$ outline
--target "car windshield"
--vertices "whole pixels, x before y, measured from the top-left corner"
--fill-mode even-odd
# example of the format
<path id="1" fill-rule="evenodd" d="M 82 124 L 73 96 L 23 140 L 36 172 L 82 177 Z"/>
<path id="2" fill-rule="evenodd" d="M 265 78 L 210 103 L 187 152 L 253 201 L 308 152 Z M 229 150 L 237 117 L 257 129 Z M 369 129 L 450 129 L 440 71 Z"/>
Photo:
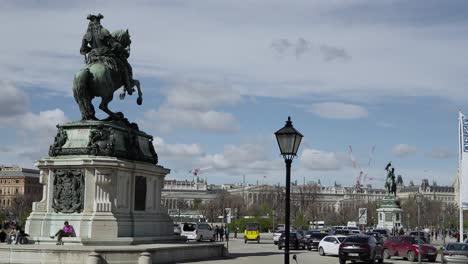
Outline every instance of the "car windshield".
<path id="1" fill-rule="evenodd" d="M 420 244 L 425 244 L 425 242 L 417 237 L 408 237 L 407 240 L 409 243 L 414 244 L 418 244 L 418 240 L 420 240 Z"/>
<path id="2" fill-rule="evenodd" d="M 349 243 L 347 242 L 354 243 L 367 243 L 368 241 L 368 237 L 358 236 L 350 236 L 346 238 L 344 242 Z"/>
<path id="3" fill-rule="evenodd" d="M 311 233 L 310 236 L 312 238 L 317 238 L 321 239 L 325 237 L 327 234 L 319 233 Z"/>
<path id="4" fill-rule="evenodd" d="M 460 243 L 456 244 L 449 244 L 448 243 L 447 248 L 446 250 L 455 251 L 461 251 L 468 252 L 468 244 L 466 243 Z"/>
<path id="5" fill-rule="evenodd" d="M 259 224 L 257 223 L 246 223 L 245 225 L 245 229 L 249 231 L 255 231 L 259 229 Z"/>
<path id="6" fill-rule="evenodd" d="M 196 230 L 196 226 L 195 224 L 191 224 L 187 223 L 183 225 L 183 231 L 187 231 L 191 232 Z"/>
<path id="7" fill-rule="evenodd" d="M 296 237 L 296 233 L 289 233 L 290 238 L 295 238 Z M 283 237 L 284 239 L 285 235 L 285 233 L 284 231 L 281 235 L 281 237 Z"/>
<path id="8" fill-rule="evenodd" d="M 340 242 L 341 243 L 347 238 L 345 237 L 337 237 L 337 238 Z"/>
<path id="9" fill-rule="evenodd" d="M 376 232 L 382 234 L 387 234 L 387 230 L 381 230 L 375 229 L 377 230 L 373 230 L 373 232 Z"/>

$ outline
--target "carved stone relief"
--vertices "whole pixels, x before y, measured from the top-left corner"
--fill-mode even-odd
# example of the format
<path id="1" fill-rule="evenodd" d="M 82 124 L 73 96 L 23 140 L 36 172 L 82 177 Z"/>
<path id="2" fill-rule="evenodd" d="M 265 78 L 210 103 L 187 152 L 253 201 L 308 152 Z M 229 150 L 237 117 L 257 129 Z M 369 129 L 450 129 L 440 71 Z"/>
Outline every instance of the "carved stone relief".
<path id="1" fill-rule="evenodd" d="M 84 187 L 85 189 L 84 180 L 84 171 L 80 169 L 58 169 L 54 171 L 53 190 L 53 194 L 52 207 L 57 214 L 58 212 L 65 213 L 79 213 L 83 211 L 84 205 Z"/>

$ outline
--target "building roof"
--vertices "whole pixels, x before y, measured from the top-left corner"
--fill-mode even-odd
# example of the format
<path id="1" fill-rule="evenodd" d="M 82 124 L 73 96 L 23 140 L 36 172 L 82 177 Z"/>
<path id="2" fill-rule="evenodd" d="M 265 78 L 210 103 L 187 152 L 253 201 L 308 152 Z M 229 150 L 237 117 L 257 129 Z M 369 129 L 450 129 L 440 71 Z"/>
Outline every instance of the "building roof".
<path id="1" fill-rule="evenodd" d="M 10 167 L 0 166 L 0 177 L 39 177 L 39 170 L 30 169 L 17 167 Z"/>

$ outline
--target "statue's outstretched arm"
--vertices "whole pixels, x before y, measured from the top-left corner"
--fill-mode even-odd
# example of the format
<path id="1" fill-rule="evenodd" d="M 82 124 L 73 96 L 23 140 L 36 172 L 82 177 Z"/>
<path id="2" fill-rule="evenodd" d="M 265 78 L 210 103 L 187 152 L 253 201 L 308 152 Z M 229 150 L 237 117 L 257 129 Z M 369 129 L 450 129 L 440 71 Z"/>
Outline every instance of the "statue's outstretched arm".
<path id="1" fill-rule="evenodd" d="M 82 55 L 86 55 L 87 53 L 91 51 L 91 47 L 88 46 L 88 44 L 87 40 L 83 39 L 82 42 L 81 49 L 80 47 L 80 52 Z"/>

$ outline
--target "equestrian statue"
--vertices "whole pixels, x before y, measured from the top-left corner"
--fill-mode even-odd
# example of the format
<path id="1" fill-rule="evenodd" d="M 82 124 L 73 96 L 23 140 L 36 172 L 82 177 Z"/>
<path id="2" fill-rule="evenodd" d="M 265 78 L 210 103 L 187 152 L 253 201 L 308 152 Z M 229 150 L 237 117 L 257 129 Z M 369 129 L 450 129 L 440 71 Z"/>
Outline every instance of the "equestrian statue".
<path id="1" fill-rule="evenodd" d="M 387 190 L 389 194 L 394 194 L 392 195 L 396 196 L 396 189 L 395 172 L 394 174 L 395 168 L 392 167 L 391 162 L 390 162 L 386 165 L 385 169 L 387 172 L 387 177 L 385 183 L 385 187 Z"/>
<path id="2" fill-rule="evenodd" d="M 124 119 L 123 113 L 115 113 L 109 110 L 108 105 L 112 100 L 114 92 L 123 86 L 123 88 L 119 96 L 122 101 L 128 93 L 130 96 L 135 91 L 133 87 L 136 87 L 138 92 L 137 104 L 141 105 L 143 100 L 139 81 L 133 79 L 131 66 L 127 60 L 130 55 L 130 46 L 131 42 L 128 30 L 117 30 L 111 34 L 107 29 L 102 26 L 100 21 L 104 18 L 102 14 L 94 15 L 89 14 L 87 18 L 89 22 L 87 30 L 83 38 L 80 53 L 85 56 L 85 64 L 74 77 L 73 86 L 73 91 L 76 102 L 78 103 L 81 114 L 81 120 L 97 120 L 95 113 L 94 107 L 91 101 L 95 97 L 101 97 L 100 109 L 110 116 L 105 120 L 112 121 L 118 121 Z"/>

